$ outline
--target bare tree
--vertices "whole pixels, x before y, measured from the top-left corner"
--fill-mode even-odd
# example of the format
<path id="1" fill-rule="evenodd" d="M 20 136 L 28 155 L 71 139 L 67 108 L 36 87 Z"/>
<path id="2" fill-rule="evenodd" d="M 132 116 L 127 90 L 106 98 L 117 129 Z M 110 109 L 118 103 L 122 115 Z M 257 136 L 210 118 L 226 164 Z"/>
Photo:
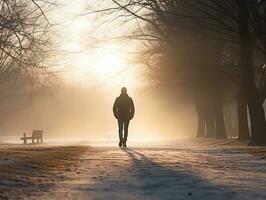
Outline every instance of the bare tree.
<path id="1" fill-rule="evenodd" d="M 265 1 L 239 0 L 228 1 L 224 0 L 192 0 L 188 1 L 178 0 L 167 1 L 163 0 L 138 0 L 122 1 L 112 0 L 114 7 L 99 11 L 116 11 L 118 17 L 125 17 L 129 20 L 136 20 L 139 25 L 139 31 L 135 34 L 131 35 L 130 38 L 143 40 L 156 47 L 154 51 L 158 53 L 158 48 L 161 52 L 165 52 L 166 47 L 174 47 L 174 55 L 169 54 L 168 58 L 173 57 L 184 58 L 185 55 L 182 55 L 182 48 L 194 48 L 193 45 L 183 45 L 195 37 L 186 38 L 186 33 L 193 33 L 197 36 L 201 35 L 205 39 L 223 42 L 227 44 L 235 45 L 238 49 L 240 59 L 239 60 L 240 87 L 241 94 L 242 98 L 246 99 L 249 109 L 249 114 L 251 121 L 252 144 L 266 143 L 266 127 L 264 111 L 262 104 L 265 98 L 263 88 L 256 85 L 257 80 L 255 77 L 256 72 L 253 57 L 255 50 L 264 53 L 265 35 L 263 31 L 265 28 Z M 198 68 L 204 71 L 206 66 L 202 67 Z M 186 67 L 179 71 L 179 73 L 183 71 Z M 245 111 L 241 113 L 245 116 Z M 264 75 L 263 69 L 261 75 Z M 159 41 L 160 45 L 156 46 Z M 210 128 L 212 130 L 213 124 Z"/>
<path id="2" fill-rule="evenodd" d="M 0 2 L 0 81 L 1 85 L 0 88 L 1 94 L 0 99 L 1 103 L 14 96 L 20 97 L 32 94 L 32 90 L 44 80 L 44 75 L 50 72 L 49 65 L 45 61 L 50 52 L 50 47 L 51 43 L 49 33 L 51 26 L 46 16 L 46 13 L 54 3 L 47 0 L 4 0 Z"/>

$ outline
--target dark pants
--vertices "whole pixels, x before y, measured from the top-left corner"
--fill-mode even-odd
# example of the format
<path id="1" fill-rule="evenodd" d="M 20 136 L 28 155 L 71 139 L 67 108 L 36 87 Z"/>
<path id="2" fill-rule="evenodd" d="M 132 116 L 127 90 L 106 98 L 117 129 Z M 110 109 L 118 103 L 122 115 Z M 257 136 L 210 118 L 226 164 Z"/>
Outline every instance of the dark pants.
<path id="1" fill-rule="evenodd" d="M 119 139 L 122 140 L 124 138 L 124 142 L 125 141 L 127 141 L 128 134 L 128 130 L 129 122 L 131 120 L 125 119 L 127 120 L 123 119 L 118 119 L 119 135 Z M 124 136 L 123 138 L 123 130 L 124 132 Z"/>

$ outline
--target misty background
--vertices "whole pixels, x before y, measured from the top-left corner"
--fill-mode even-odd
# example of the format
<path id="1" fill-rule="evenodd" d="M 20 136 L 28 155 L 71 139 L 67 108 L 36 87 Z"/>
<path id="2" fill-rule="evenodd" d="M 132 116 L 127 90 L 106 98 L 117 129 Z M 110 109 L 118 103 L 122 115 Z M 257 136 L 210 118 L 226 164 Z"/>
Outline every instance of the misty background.
<path id="1" fill-rule="evenodd" d="M 113 102 L 120 92 L 120 87 L 108 88 L 101 85 L 91 86 L 80 86 L 67 83 L 61 82 L 59 83 L 53 83 L 51 88 L 46 88 L 41 92 L 32 93 L 32 96 L 20 97 L 16 96 L 13 100 L 8 99 L 8 102 L 2 103 L 6 113 L 1 120 L 1 128 L 2 136 L 7 135 L 20 135 L 24 132 L 30 132 L 34 129 L 44 129 L 46 137 L 56 139 L 60 138 L 69 139 L 111 140 L 116 139 L 117 125 L 116 119 L 113 117 L 112 110 Z M 134 99 L 136 107 L 136 114 L 130 125 L 130 138 L 135 139 L 148 140 L 169 139 L 192 136 L 196 129 L 195 115 L 191 104 L 184 99 L 179 99 L 170 93 L 163 93 L 154 88 L 146 87 L 128 91 L 130 96 Z"/>
<path id="2" fill-rule="evenodd" d="M 7 94 L 2 93 L 0 129 L 1 136 L 20 136 L 24 132 L 29 133 L 34 129 L 42 129 L 45 133 L 45 138 L 57 139 L 62 138 L 67 139 L 112 140 L 117 138 L 117 123 L 112 113 L 113 102 L 120 93 L 121 86 L 127 87 L 129 95 L 133 98 L 136 108 L 136 114 L 130 125 L 129 137 L 134 140 L 152 140 L 173 139 L 196 136 L 197 124 L 197 119 L 194 106 L 189 99 L 188 95 L 184 92 L 182 86 L 173 88 L 156 84 L 147 71 L 146 66 L 137 61 L 139 51 L 143 45 L 141 41 L 132 41 L 115 39 L 132 31 L 135 22 L 126 23 L 118 20 L 113 20 L 113 16 L 108 16 L 97 13 L 89 13 L 99 6 L 98 2 L 85 2 L 81 0 L 59 2 L 59 6 L 50 10 L 47 15 L 51 24 L 56 24 L 51 34 L 55 50 L 48 60 L 54 71 L 42 78 L 41 84 L 32 86 L 30 93 L 24 83 L 14 83 L 10 80 L 6 80 L 6 84 L 13 89 Z M 234 100 L 228 98 L 227 104 L 224 109 L 226 117 L 226 129 L 232 137 L 237 127 L 235 120 Z M 32 85 L 32 81 L 25 84 Z"/>
<path id="3" fill-rule="evenodd" d="M 112 106 L 122 87 L 127 87 L 129 95 L 133 98 L 136 108 L 136 114 L 130 125 L 129 137 L 133 140 L 167 140 L 188 137 L 208 137 L 217 138 L 236 137 L 250 139 L 250 114 L 245 97 L 245 92 L 242 88 L 244 81 L 241 67 L 245 65 L 240 50 L 239 31 L 228 30 L 219 24 L 220 18 L 226 21 L 234 29 L 238 30 L 238 14 L 239 10 L 237 2 L 223 2 L 224 6 L 233 14 L 234 20 L 227 19 L 229 13 L 224 13 L 216 20 L 217 5 L 210 1 L 210 10 L 214 14 L 207 28 L 205 22 L 207 13 L 197 12 L 198 0 L 187 3 L 180 1 L 180 5 L 170 2 L 158 1 L 158 8 L 151 2 L 147 4 L 138 1 L 133 3 L 104 0 L 100 1 L 69 0 L 47 1 L 39 1 L 39 7 L 30 0 L 23 0 L 13 6 L 20 5 L 12 14 L 32 15 L 31 9 L 35 7 L 36 15 L 31 16 L 39 23 L 31 23 L 29 35 L 40 42 L 33 48 L 29 48 L 29 52 L 23 52 L 28 58 L 21 58 L 17 50 L 6 57 L 5 53 L 9 46 L 4 44 L 5 49 L 1 51 L 0 79 L 1 83 L 0 114 L 0 126 L 1 142 L 7 136 L 14 136 L 16 142 L 24 132 L 29 133 L 34 129 L 41 129 L 45 131 L 45 138 L 51 139 L 104 140 L 117 140 L 117 123 L 112 112 Z M 254 84 L 262 95 L 255 96 L 263 100 L 258 102 L 263 110 L 265 78 L 265 59 L 259 36 L 257 44 L 261 49 L 254 49 L 254 54 L 249 54 L 254 60 L 251 66 L 254 70 Z M 14 48 L 23 51 L 27 45 L 36 42 L 33 40 L 20 44 L 20 48 L 16 46 L 20 38 L 10 34 L 10 42 L 14 44 Z M 202 16 L 200 21 L 187 16 Z M 4 38 L 6 29 L 2 30 L 0 39 Z M 259 8 L 258 12 L 263 16 L 265 12 Z M 36 33 L 34 28 L 38 27 L 40 34 Z M 13 15 L 7 12 L 6 19 Z M 26 18 L 25 25 L 32 19 Z M 16 62 L 26 60 L 25 64 Z M 213 26 L 219 30 L 213 32 Z M 258 1 L 259 5 L 266 6 Z M 200 6 L 205 9 L 205 4 Z M 253 117 L 257 116 L 255 111 Z M 6 64 L 6 60 L 11 62 Z"/>

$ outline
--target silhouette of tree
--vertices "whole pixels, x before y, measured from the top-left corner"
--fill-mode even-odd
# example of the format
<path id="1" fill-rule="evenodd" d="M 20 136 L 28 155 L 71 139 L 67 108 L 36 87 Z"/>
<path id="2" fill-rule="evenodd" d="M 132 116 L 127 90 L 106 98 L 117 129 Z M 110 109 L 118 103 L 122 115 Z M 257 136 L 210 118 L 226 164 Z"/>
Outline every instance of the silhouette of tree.
<path id="1" fill-rule="evenodd" d="M 49 67 L 45 62 L 45 60 L 49 54 L 51 49 L 50 48 L 51 43 L 49 33 L 51 26 L 45 14 L 51 7 L 54 3 L 47 0 L 4 0 L 0 2 L 0 81 L 1 85 L 0 89 L 1 93 L 0 99 L 1 105 L 5 105 L 8 99 L 12 99 L 16 95 L 18 101 L 23 96 L 30 95 L 35 86 L 40 85 L 48 72 L 50 72 Z"/>
<path id="2" fill-rule="evenodd" d="M 171 75 L 175 77 L 171 80 L 182 80 L 188 88 L 194 82 L 199 88 L 201 84 L 205 84 L 203 91 L 208 94 L 195 95 L 194 100 L 200 102 L 195 108 L 202 113 L 197 117 L 201 116 L 202 120 L 199 120 L 199 130 L 203 130 L 205 121 L 208 135 L 215 132 L 214 127 L 222 131 L 217 136 L 221 138 L 225 136 L 224 131 L 224 125 L 221 112 L 221 103 L 217 103 L 214 99 L 218 95 L 209 91 L 217 91 L 218 86 L 211 89 L 209 85 L 215 83 L 215 79 L 220 76 L 213 76 L 220 70 L 221 60 L 216 57 L 226 50 L 226 45 L 238 51 L 239 57 L 239 63 L 235 66 L 239 66 L 239 91 L 237 98 L 239 105 L 239 122 L 240 130 L 245 130 L 245 138 L 248 138 L 245 101 L 247 102 L 251 124 L 251 129 L 252 143 L 257 144 L 261 144 L 266 143 L 266 125 L 263 104 L 265 97 L 264 86 L 264 81 L 259 81 L 263 84 L 258 85 L 256 74 L 257 72 L 254 60 L 255 51 L 265 55 L 265 1 L 241 0 L 234 0 L 230 1 L 222 0 L 192 0 L 188 1 L 178 0 L 167 1 L 163 0 L 139 0 L 121 1 L 113 0 L 114 7 L 100 11 L 116 11 L 119 17 L 125 17 L 129 20 L 136 20 L 139 26 L 139 31 L 129 37 L 146 41 L 153 48 L 149 52 L 154 55 L 162 53 L 167 56 L 167 60 L 168 66 L 173 66 Z M 222 47 L 217 55 L 211 55 L 207 58 L 201 53 L 200 49 L 204 49 L 206 54 L 212 49 L 211 41 L 215 41 L 215 45 Z M 187 81 L 193 76 L 199 76 L 204 73 L 200 81 Z M 259 75 L 261 80 L 264 80 L 265 71 L 260 69 Z M 203 104 L 208 104 L 208 111 Z M 196 63 L 191 62 L 190 55 Z M 225 83 L 222 81 L 216 81 L 216 83 Z M 204 135 L 200 131 L 197 135 Z M 197 68 L 193 73 L 190 70 Z M 149 58 L 156 57 L 149 55 Z M 191 49 L 196 50 L 191 53 Z M 194 90 L 193 94 L 198 94 Z M 216 123 L 212 121 L 216 118 Z M 165 71 L 162 68 L 160 72 Z M 207 71 L 211 69 L 212 73 Z M 184 61 L 189 61 L 189 64 Z"/>

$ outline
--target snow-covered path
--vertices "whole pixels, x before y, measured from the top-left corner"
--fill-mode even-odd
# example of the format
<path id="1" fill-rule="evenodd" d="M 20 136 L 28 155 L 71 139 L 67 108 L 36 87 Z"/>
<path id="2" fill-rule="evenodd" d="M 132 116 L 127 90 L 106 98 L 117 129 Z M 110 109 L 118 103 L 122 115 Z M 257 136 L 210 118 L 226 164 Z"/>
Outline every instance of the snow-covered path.
<path id="1" fill-rule="evenodd" d="M 192 142 L 179 142 L 168 146 L 146 147 L 131 147 L 127 148 L 109 147 L 90 147 L 77 161 L 77 167 L 75 171 L 69 173 L 68 177 L 65 181 L 59 182 L 52 189 L 42 194 L 39 198 L 44 199 L 126 199 L 135 199 L 139 200 L 146 199 L 154 200 L 165 199 L 195 199 L 199 200 L 242 199 L 266 199 L 266 160 L 253 153 L 252 148 L 248 151 L 244 148 L 238 148 L 230 146 L 210 145 L 198 145 Z"/>

